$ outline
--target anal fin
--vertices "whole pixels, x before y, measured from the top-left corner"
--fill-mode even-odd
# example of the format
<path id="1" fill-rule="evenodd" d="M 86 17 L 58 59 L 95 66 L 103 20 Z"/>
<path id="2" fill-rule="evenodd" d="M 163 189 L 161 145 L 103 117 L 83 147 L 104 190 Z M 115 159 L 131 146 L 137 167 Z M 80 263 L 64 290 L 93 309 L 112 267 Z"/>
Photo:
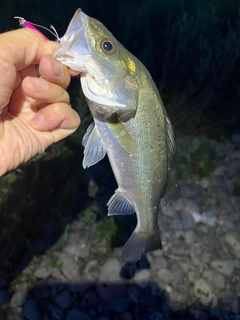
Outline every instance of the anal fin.
<path id="1" fill-rule="evenodd" d="M 107 204 L 108 210 L 108 215 L 122 215 L 135 213 L 135 211 L 134 207 L 126 198 L 118 188 L 113 195 L 109 200 Z"/>

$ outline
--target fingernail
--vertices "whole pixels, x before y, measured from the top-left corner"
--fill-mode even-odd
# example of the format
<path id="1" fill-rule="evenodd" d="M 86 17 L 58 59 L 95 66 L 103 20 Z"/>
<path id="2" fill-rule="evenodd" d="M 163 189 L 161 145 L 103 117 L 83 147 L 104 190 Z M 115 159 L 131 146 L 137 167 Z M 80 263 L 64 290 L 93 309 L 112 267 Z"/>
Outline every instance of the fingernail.
<path id="1" fill-rule="evenodd" d="M 31 121 L 31 125 L 35 127 L 40 127 L 44 121 L 44 117 L 39 113 L 37 113 L 33 118 Z"/>
<path id="2" fill-rule="evenodd" d="M 62 75 L 63 69 L 62 64 L 59 62 L 57 62 L 55 66 L 54 71 L 53 71 L 55 76 L 58 77 Z"/>
<path id="3" fill-rule="evenodd" d="M 40 93 L 45 92 L 47 90 L 48 86 L 47 82 L 43 79 L 37 78 L 32 78 L 31 80 L 32 84 L 37 92 Z"/>

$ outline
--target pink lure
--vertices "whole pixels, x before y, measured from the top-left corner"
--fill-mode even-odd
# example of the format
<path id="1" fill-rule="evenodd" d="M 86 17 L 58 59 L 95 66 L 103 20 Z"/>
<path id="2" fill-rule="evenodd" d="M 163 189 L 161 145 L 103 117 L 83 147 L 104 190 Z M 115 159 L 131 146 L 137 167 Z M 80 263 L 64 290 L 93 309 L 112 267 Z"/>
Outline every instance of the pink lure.
<path id="1" fill-rule="evenodd" d="M 57 41 L 60 42 L 60 39 L 58 34 L 55 28 L 51 25 L 50 28 L 55 32 L 53 32 L 49 29 L 43 26 L 36 24 L 30 22 L 25 20 L 25 19 L 21 17 L 15 16 L 14 18 L 20 19 L 19 20 L 19 22 L 20 26 L 28 28 L 34 30 L 40 34 L 45 38 L 45 39 L 50 40 L 36 28 L 34 27 L 36 26 L 42 28 L 46 30 L 52 34 L 56 37 Z"/>

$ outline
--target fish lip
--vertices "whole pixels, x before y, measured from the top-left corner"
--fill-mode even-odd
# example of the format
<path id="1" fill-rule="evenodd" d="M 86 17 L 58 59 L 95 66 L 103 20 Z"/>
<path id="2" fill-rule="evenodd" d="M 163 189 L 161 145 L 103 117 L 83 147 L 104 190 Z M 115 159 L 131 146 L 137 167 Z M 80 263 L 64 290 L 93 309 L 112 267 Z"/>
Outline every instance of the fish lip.
<path id="1" fill-rule="evenodd" d="M 87 26 L 89 17 L 81 11 L 80 7 L 75 13 L 69 24 L 64 36 L 59 39 L 59 47 L 53 55 L 55 58 L 72 69 L 73 71 L 82 72 L 86 72 L 87 70 L 85 66 L 84 66 L 86 58 L 91 53 L 86 34 Z"/>

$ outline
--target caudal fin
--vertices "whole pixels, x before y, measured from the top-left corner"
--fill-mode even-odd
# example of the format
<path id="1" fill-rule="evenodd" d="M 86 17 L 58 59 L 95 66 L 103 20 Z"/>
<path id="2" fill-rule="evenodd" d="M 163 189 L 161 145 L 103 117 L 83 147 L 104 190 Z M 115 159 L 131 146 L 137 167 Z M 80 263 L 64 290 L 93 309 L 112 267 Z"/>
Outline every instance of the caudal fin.
<path id="1" fill-rule="evenodd" d="M 121 255 L 121 260 L 125 262 L 134 262 L 140 260 L 143 254 L 153 250 L 162 249 L 162 245 L 160 236 L 158 232 L 152 234 L 140 233 L 134 231 L 124 246 Z"/>

